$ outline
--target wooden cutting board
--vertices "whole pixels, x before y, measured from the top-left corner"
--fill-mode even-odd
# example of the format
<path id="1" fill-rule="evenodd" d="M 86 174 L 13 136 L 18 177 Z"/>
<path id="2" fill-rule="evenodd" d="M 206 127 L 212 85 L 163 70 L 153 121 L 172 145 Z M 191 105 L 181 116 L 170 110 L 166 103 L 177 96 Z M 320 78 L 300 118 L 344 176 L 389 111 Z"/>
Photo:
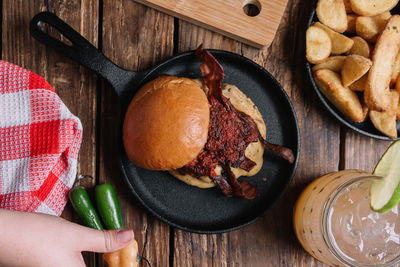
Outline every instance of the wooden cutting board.
<path id="1" fill-rule="evenodd" d="M 154 8 L 161 11 L 204 27 L 259 48 L 269 45 L 273 40 L 286 6 L 288 0 L 134 0 Z M 249 7 L 250 7 L 253 17 L 246 14 Z M 258 12 L 260 13 L 254 16 Z"/>

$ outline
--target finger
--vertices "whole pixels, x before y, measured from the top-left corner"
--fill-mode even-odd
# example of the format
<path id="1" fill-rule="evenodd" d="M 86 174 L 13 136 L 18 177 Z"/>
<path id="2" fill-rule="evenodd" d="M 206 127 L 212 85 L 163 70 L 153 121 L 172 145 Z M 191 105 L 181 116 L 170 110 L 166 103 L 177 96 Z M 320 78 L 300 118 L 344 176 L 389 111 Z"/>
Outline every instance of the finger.
<path id="1" fill-rule="evenodd" d="M 102 253 L 115 251 L 120 249 L 126 246 L 131 243 L 134 238 L 134 234 L 132 230 L 121 229 L 119 230 L 111 230 L 103 231 L 86 228 L 81 234 L 78 241 L 79 247 L 77 248 L 81 251 L 89 251 Z"/>

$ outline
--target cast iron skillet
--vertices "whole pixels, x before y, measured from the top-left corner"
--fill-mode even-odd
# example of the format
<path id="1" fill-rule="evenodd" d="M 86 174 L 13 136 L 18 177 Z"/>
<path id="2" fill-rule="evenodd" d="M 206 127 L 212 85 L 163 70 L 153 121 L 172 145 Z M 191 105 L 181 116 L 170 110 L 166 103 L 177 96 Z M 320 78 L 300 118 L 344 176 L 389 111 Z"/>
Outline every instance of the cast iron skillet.
<path id="1" fill-rule="evenodd" d="M 258 189 L 258 196 L 253 200 L 225 197 L 218 188 L 206 189 L 201 189 L 189 186 L 174 178 L 166 172 L 146 170 L 135 166 L 127 157 L 121 139 L 121 126 L 119 132 L 120 155 L 119 159 L 122 172 L 132 192 L 147 209 L 158 218 L 177 228 L 198 233 L 217 233 L 229 231 L 251 223 L 268 209 L 281 195 L 292 179 L 298 162 L 300 144 L 298 126 L 293 108 L 285 92 L 273 77 L 260 66 L 240 55 L 218 50 L 209 50 L 224 67 L 226 76 L 224 81 L 236 85 L 254 101 L 264 118 L 267 126 L 267 141 L 285 146 L 292 149 L 296 158 L 294 164 L 290 164 L 266 150 L 264 157 L 264 164 L 259 174 L 249 179 Z M 52 13 L 45 12 L 37 15 L 33 18 L 30 25 L 31 35 L 41 42 L 55 49 L 97 73 L 111 84 L 121 101 L 122 112 L 121 125 L 127 107 L 135 92 L 144 84 L 162 74 L 190 77 L 201 77 L 200 64 L 193 51 L 177 55 L 144 72 L 134 72 L 122 69 L 111 62 L 98 50 L 69 26 Z M 41 30 L 42 23 L 46 23 L 54 28 L 70 41 L 73 45 L 68 45 L 50 36 Z"/>
<path id="2" fill-rule="evenodd" d="M 357 132 L 366 136 L 371 137 L 378 139 L 385 140 L 396 140 L 400 138 L 392 139 L 383 134 L 375 128 L 369 118 L 365 122 L 359 123 L 353 121 L 339 111 L 322 93 L 317 86 L 313 77 L 312 66 L 305 58 L 307 72 L 313 88 L 323 105 L 328 111 L 334 117 L 340 122 L 351 129 Z M 307 24 L 307 28 L 314 22 L 318 21 L 315 8 L 314 8 L 310 16 Z M 399 13 L 399 7 L 394 7 L 392 14 Z M 397 121 L 397 127 L 398 135 L 400 136 L 400 123 Z"/>

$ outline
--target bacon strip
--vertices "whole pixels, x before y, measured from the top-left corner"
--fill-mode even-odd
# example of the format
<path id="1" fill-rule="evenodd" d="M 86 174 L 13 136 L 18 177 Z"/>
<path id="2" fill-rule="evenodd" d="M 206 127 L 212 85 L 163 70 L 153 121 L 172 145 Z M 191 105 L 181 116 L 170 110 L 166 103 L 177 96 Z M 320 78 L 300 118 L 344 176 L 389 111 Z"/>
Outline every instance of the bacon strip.
<path id="1" fill-rule="evenodd" d="M 247 199 L 253 199 L 256 197 L 257 193 L 257 188 L 247 181 L 243 181 L 239 182 L 231 170 L 229 165 L 226 165 L 222 167 L 228 176 L 230 182 L 233 187 L 235 195 L 241 197 L 243 197 Z"/>
<path id="2" fill-rule="evenodd" d="M 196 56 L 203 62 L 200 66 L 200 69 L 205 80 L 207 86 L 209 90 L 208 93 L 208 97 L 213 96 L 220 101 L 222 101 L 222 82 L 224 78 L 224 72 L 223 68 L 210 52 L 204 49 L 203 48 L 202 44 L 196 49 Z"/>
<path id="3" fill-rule="evenodd" d="M 242 119 L 249 123 L 252 127 L 255 127 L 258 132 L 258 136 L 260 141 L 264 144 L 264 148 L 270 149 L 274 152 L 280 157 L 286 160 L 290 163 L 292 164 L 294 161 L 294 155 L 292 150 L 288 148 L 278 145 L 267 142 L 261 135 L 253 119 L 253 118 L 242 112 L 240 112 L 236 110 L 236 112 L 240 115 Z M 247 171 L 245 168 L 241 168 L 244 169 Z"/>
<path id="4" fill-rule="evenodd" d="M 263 142 L 265 147 L 275 152 L 277 155 L 286 160 L 290 163 L 292 164 L 294 161 L 294 155 L 291 149 L 279 145 L 268 143 L 266 140 L 262 139 Z"/>
<path id="5" fill-rule="evenodd" d="M 244 156 L 240 159 L 240 163 L 225 162 L 221 162 L 224 172 L 228 177 L 220 176 L 213 178 L 213 180 L 220 188 L 225 195 L 230 197 L 233 193 L 237 196 L 246 198 L 247 199 L 254 199 L 257 194 L 257 188 L 249 183 L 248 181 L 238 181 L 230 168 L 231 166 L 239 164 L 239 167 L 249 172 L 255 165 L 256 163 Z M 207 93 L 208 97 L 214 97 L 221 103 L 226 106 L 227 106 L 222 96 L 222 83 L 224 76 L 224 72 L 223 68 L 210 52 L 204 49 L 203 49 L 202 43 L 196 50 L 196 55 L 202 62 L 200 69 L 204 78 L 204 81 L 209 90 Z M 257 130 L 259 139 L 264 145 L 264 147 L 274 151 L 279 156 L 291 163 L 294 163 L 294 155 L 291 149 L 281 146 L 269 143 L 262 137 L 253 119 L 246 114 L 235 109 L 231 110 L 237 113 L 241 119 L 249 125 Z"/>
<path id="6" fill-rule="evenodd" d="M 218 177 L 213 178 L 213 180 L 218 186 L 221 190 L 226 196 L 231 197 L 233 196 L 233 191 L 231 186 L 228 182 L 225 177 L 221 176 L 216 176 Z"/>
<path id="7" fill-rule="evenodd" d="M 239 167 L 244 170 L 248 172 L 256 165 L 256 163 L 250 159 L 246 157 L 245 156 L 243 160 L 241 160 Z"/>

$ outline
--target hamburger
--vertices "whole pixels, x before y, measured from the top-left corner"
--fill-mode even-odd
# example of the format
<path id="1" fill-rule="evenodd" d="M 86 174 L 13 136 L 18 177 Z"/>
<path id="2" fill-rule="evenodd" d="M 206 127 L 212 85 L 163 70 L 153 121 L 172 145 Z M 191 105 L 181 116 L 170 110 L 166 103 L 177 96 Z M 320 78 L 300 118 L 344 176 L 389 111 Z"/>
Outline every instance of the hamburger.
<path id="1" fill-rule="evenodd" d="M 230 196 L 234 195 L 250 199 L 256 196 L 256 188 L 246 181 L 237 181 L 240 176 L 252 176 L 259 172 L 263 163 L 264 147 L 270 148 L 286 159 L 293 162 L 293 153 L 288 149 L 275 145 L 266 142 L 266 125 L 256 105 L 242 92 L 234 85 L 222 84 L 223 76 L 223 68 L 209 52 L 200 46 L 197 50 L 197 55 L 203 62 L 200 67 L 203 79 L 191 79 L 183 77 L 167 76 L 161 76 L 144 85 L 133 98 L 126 112 L 123 128 L 123 141 L 128 158 L 137 166 L 148 169 L 169 171 L 171 175 L 187 184 L 201 188 L 219 187 L 225 195 Z"/>

